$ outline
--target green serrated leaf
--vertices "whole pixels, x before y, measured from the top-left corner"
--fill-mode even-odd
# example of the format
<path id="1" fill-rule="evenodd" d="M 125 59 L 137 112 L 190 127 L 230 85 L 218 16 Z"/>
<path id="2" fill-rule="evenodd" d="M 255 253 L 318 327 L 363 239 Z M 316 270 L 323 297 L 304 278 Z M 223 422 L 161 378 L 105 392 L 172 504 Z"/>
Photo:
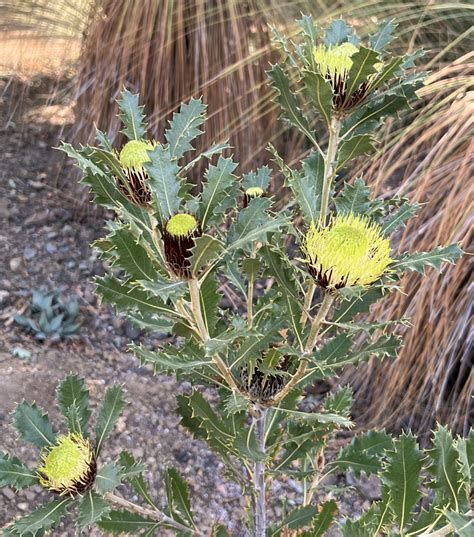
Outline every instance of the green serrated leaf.
<path id="1" fill-rule="evenodd" d="M 323 537 L 331 526 L 338 511 L 338 507 L 335 500 L 330 500 L 325 502 L 319 507 L 317 515 L 313 519 L 311 527 L 309 531 L 303 533 L 302 537 Z"/>
<path id="2" fill-rule="evenodd" d="M 284 215 L 273 217 L 267 212 L 272 203 L 270 199 L 266 198 L 253 198 L 245 209 L 241 210 L 230 228 L 228 235 L 228 240 L 227 251 L 233 251 L 243 248 L 249 248 L 251 244 L 255 241 L 266 243 L 269 232 L 278 230 L 283 224 L 286 219 Z"/>
<path id="3" fill-rule="evenodd" d="M 107 389 L 97 418 L 95 450 L 97 456 L 99 454 L 103 446 L 103 444 L 111 432 L 118 418 L 126 404 L 122 387 L 118 385 L 115 385 Z"/>
<path id="4" fill-rule="evenodd" d="M 203 104 L 201 99 L 196 99 L 192 98 L 187 104 L 182 104 L 179 111 L 173 114 L 173 118 L 170 122 L 170 127 L 165 133 L 165 137 L 170 147 L 171 155 L 178 160 L 188 151 L 193 149 L 191 142 L 196 138 L 202 134 L 200 127 L 203 123 L 205 118 L 206 105 Z"/>
<path id="5" fill-rule="evenodd" d="M 291 530 L 295 530 L 303 528 L 311 523 L 312 519 L 317 515 L 317 510 L 315 506 L 307 505 L 308 506 L 299 507 L 295 509 L 283 519 L 273 531 L 272 535 L 278 534 L 276 533 L 285 527 Z"/>
<path id="6" fill-rule="evenodd" d="M 350 444 L 341 449 L 336 459 L 328 464 L 336 467 L 341 470 L 346 470 L 350 469 L 356 477 L 360 477 L 361 472 L 368 474 L 375 474 L 380 470 L 381 464 L 381 458 L 384 454 L 386 450 L 392 448 L 392 439 L 383 431 L 370 431 L 358 435 L 353 438 Z"/>
<path id="7" fill-rule="evenodd" d="M 347 162 L 361 155 L 365 154 L 374 150 L 373 144 L 374 140 L 371 134 L 358 134 L 343 142 L 340 147 L 338 154 L 338 162 L 337 169 L 339 169 L 346 165 Z"/>
<path id="8" fill-rule="evenodd" d="M 128 534 L 139 534 L 144 531 L 150 532 L 149 535 L 153 535 L 153 532 L 160 527 L 160 523 L 157 522 L 137 514 L 122 510 L 113 510 L 115 511 L 110 511 L 106 517 L 97 522 L 97 524 L 101 529 L 114 535 L 119 535 L 123 533 Z"/>
<path id="9" fill-rule="evenodd" d="M 114 254 L 113 266 L 117 266 L 126 271 L 129 276 L 137 280 L 148 280 L 153 281 L 158 278 L 162 279 L 154 267 L 153 261 L 148 252 L 137 240 L 129 228 L 122 226 L 117 228 L 107 237 Z"/>
<path id="10" fill-rule="evenodd" d="M 394 20 L 389 20 L 381 23 L 378 27 L 377 32 L 369 37 L 369 43 L 372 50 L 379 52 L 383 51 L 388 44 L 395 38 L 393 34 L 397 26 Z"/>
<path id="11" fill-rule="evenodd" d="M 474 533 L 474 521 L 471 514 L 463 514 L 453 511 L 446 512 L 446 516 L 454 529 L 458 537 L 473 537 Z"/>
<path id="12" fill-rule="evenodd" d="M 330 124 L 332 115 L 334 94 L 330 84 L 321 74 L 311 71 L 305 71 L 302 80 L 305 86 L 305 93 L 315 107 L 318 109 L 327 125 Z"/>
<path id="13" fill-rule="evenodd" d="M 325 29 L 325 35 L 324 42 L 326 46 L 331 46 L 338 45 L 346 41 L 353 33 L 353 29 L 346 22 L 341 19 L 337 19 L 332 21 L 329 27 Z"/>
<path id="14" fill-rule="evenodd" d="M 340 386 L 335 392 L 328 395 L 323 401 L 322 406 L 326 412 L 331 413 L 335 413 L 347 417 L 349 417 L 353 399 L 352 394 L 353 396 L 352 388 L 349 386 Z"/>
<path id="15" fill-rule="evenodd" d="M 95 278 L 96 290 L 101 296 L 103 301 L 113 305 L 120 311 L 133 311 L 138 310 L 142 315 L 147 314 L 154 314 L 172 318 L 179 318 L 182 316 L 172 307 L 167 305 L 160 299 L 156 297 L 149 297 L 148 293 L 136 287 L 132 287 L 126 282 L 122 282 L 113 276 L 107 276 Z"/>
<path id="16" fill-rule="evenodd" d="M 358 51 L 351 56 L 352 64 L 347 76 L 345 95 L 346 93 L 346 102 L 349 101 L 353 94 L 360 86 L 369 79 L 369 77 L 377 72 L 375 65 L 380 62 L 379 54 L 375 51 L 362 46 L 360 46 Z"/>
<path id="17" fill-rule="evenodd" d="M 13 414 L 14 424 L 20 435 L 23 441 L 31 443 L 40 448 L 53 445 L 56 437 L 46 414 L 34 403 L 30 405 L 24 401 L 23 403 L 18 404 Z"/>
<path id="18" fill-rule="evenodd" d="M 46 504 L 36 510 L 32 513 L 18 520 L 13 524 L 12 528 L 19 536 L 35 536 L 40 532 L 48 529 L 58 522 L 66 515 L 68 506 L 71 504 L 72 500 L 69 498 L 62 498 Z"/>
<path id="19" fill-rule="evenodd" d="M 458 453 L 455 446 L 453 438 L 451 434 L 445 426 L 438 426 L 433 438 L 433 448 L 427 451 L 432 463 L 427 470 L 433 477 L 430 487 L 434 489 L 439 503 L 446 508 L 450 508 L 458 512 L 462 509 L 468 510 L 468 499 L 466 496 L 466 491 Z"/>
<path id="20" fill-rule="evenodd" d="M 423 275 L 426 266 L 430 266 L 441 272 L 442 263 L 454 264 L 455 262 L 463 253 L 458 244 L 453 244 L 446 247 L 437 247 L 431 251 L 427 252 L 416 252 L 412 254 L 405 253 L 395 259 L 393 264 L 391 267 L 395 272 L 415 271 Z"/>
<path id="21" fill-rule="evenodd" d="M 83 529 L 95 523 L 105 516 L 110 510 L 109 504 L 97 494 L 91 490 L 89 490 L 80 501 L 78 513 L 76 521 L 78 528 Z"/>
<path id="22" fill-rule="evenodd" d="M 189 259 L 191 267 L 192 273 L 195 276 L 205 267 L 211 262 L 219 258 L 224 249 L 224 246 L 221 241 L 209 235 L 205 234 L 195 239 L 195 245 L 192 249 L 192 254 Z"/>
<path id="23" fill-rule="evenodd" d="M 236 177 L 233 173 L 237 165 L 231 159 L 220 156 L 216 166 L 210 165 L 205 174 L 206 181 L 204 184 L 201 196 L 201 203 L 198 211 L 198 215 L 201 225 L 204 230 L 211 225 L 222 222 L 224 215 L 221 209 L 224 200 L 232 195 L 230 191 L 232 186 L 236 186 Z M 224 212 L 227 207 L 224 203 Z"/>
<path id="24" fill-rule="evenodd" d="M 156 505 L 150 494 L 148 485 L 143 475 L 144 469 L 142 464 L 136 461 L 130 453 L 123 451 L 120 455 L 120 463 L 123 467 L 122 474 L 122 478 L 127 481 L 129 481 L 135 492 L 151 506 L 156 508 Z"/>
<path id="25" fill-rule="evenodd" d="M 175 468 L 167 468 L 165 476 L 165 482 L 168 500 L 168 507 L 173 518 L 180 521 L 184 520 L 189 526 L 194 527 L 194 523 L 188 489 L 186 481 L 185 481 Z"/>
<path id="26" fill-rule="evenodd" d="M 181 180 L 178 176 L 179 168 L 171 153 L 170 149 L 161 145 L 157 145 L 153 150 L 148 152 L 149 157 L 151 162 L 144 164 L 150 177 L 150 186 L 154 196 L 154 200 L 158 208 L 161 221 L 165 222 L 178 211 L 182 200 L 179 193 L 181 188 Z"/>
<path id="27" fill-rule="evenodd" d="M 406 59 L 405 57 L 393 57 L 387 65 L 384 65 L 383 69 L 377 74 L 371 82 L 372 91 L 380 87 L 389 80 L 396 74 L 399 69 L 403 68 L 403 65 Z"/>
<path id="28" fill-rule="evenodd" d="M 182 281 L 176 281 L 170 280 L 168 281 L 158 276 L 154 281 L 146 280 L 139 280 L 136 282 L 140 287 L 142 289 L 150 293 L 155 297 L 165 301 L 169 299 L 175 300 L 178 298 L 182 297 L 186 290 L 186 284 Z"/>
<path id="29" fill-rule="evenodd" d="M 410 219 L 414 217 L 420 209 L 421 205 L 417 204 L 403 203 L 399 209 L 389 216 L 382 226 L 382 230 L 387 236 L 391 234 L 398 229 L 405 226 L 405 222 Z"/>
<path id="30" fill-rule="evenodd" d="M 0 453 L 0 486 L 10 486 L 19 489 L 31 486 L 37 483 L 38 479 L 36 473 L 32 471 L 16 457 Z"/>
<path id="31" fill-rule="evenodd" d="M 118 102 L 120 112 L 119 116 L 124 126 L 123 132 L 129 140 L 139 140 L 145 138 L 146 129 L 144 113 L 143 114 L 144 106 L 139 105 L 139 94 L 133 94 L 126 89 L 124 89 Z"/>
<path id="32" fill-rule="evenodd" d="M 395 357 L 401 345 L 401 338 L 394 335 L 387 336 L 383 335 L 375 342 L 368 342 L 362 346 L 355 352 L 351 352 L 345 355 L 339 352 L 327 360 L 325 364 L 319 364 L 323 371 L 329 370 L 334 371 L 349 364 L 356 364 L 362 361 L 365 361 L 372 357 L 377 357 L 381 359 L 385 357 Z M 336 340 L 341 336 L 337 336 L 335 339 Z"/>
<path id="33" fill-rule="evenodd" d="M 262 189 L 265 193 L 267 191 L 270 185 L 271 169 L 267 166 L 263 166 L 254 171 L 248 173 L 243 175 L 243 179 L 242 186 L 245 190 L 249 188 L 258 187 Z"/>
<path id="34" fill-rule="evenodd" d="M 100 494 L 104 494 L 112 491 L 120 485 L 121 481 L 121 473 L 120 469 L 114 462 L 110 462 L 103 466 L 97 473 L 95 481 L 95 485 L 96 489 Z"/>
<path id="35" fill-rule="evenodd" d="M 339 195 L 334 200 L 338 214 L 343 214 L 352 213 L 365 215 L 370 209 L 371 204 L 370 193 L 370 189 L 366 186 L 365 181 L 361 178 L 357 178 L 352 185 L 348 183 L 345 183 L 344 187 Z"/>
<path id="36" fill-rule="evenodd" d="M 199 370 L 212 365 L 211 361 L 206 359 L 201 355 L 189 344 L 182 348 L 179 348 L 174 344 L 167 346 L 163 346 L 158 349 L 151 351 L 142 346 L 132 345 L 131 349 L 140 360 L 141 366 L 148 363 L 153 365 L 155 374 L 175 374 L 179 372 L 189 372 L 193 370 Z"/>
<path id="37" fill-rule="evenodd" d="M 398 524 L 399 528 L 403 530 L 411 518 L 412 511 L 421 497 L 421 492 L 419 491 L 420 481 L 420 474 L 423 464 L 423 457 L 419 449 L 417 442 L 416 437 L 411 434 L 402 434 L 398 439 L 393 440 L 393 448 L 386 452 L 387 459 L 380 477 L 382 481 L 387 488 L 390 499 L 390 508 Z"/>
<path id="38" fill-rule="evenodd" d="M 313 222 L 318 221 L 321 203 L 324 178 L 324 161 L 320 154 L 314 152 L 302 161 L 302 172 L 292 174 L 288 181 L 288 185 L 292 190 L 296 200 L 299 206 L 306 224 L 309 225 Z"/>
<path id="39" fill-rule="evenodd" d="M 87 432 L 87 427 L 91 413 L 89 409 L 89 392 L 83 379 L 74 374 L 70 374 L 61 381 L 58 387 L 57 394 L 57 400 L 59 408 L 62 413 L 67 419 L 70 425 L 74 424 L 74 432 L 85 436 Z"/>
<path id="40" fill-rule="evenodd" d="M 273 65 L 268 72 L 268 75 L 275 90 L 277 90 L 278 94 L 275 100 L 278 103 L 282 110 L 282 117 L 308 137 L 316 146 L 317 144 L 308 122 L 302 113 L 295 95 L 291 91 L 288 78 L 282 69 L 279 65 Z"/>

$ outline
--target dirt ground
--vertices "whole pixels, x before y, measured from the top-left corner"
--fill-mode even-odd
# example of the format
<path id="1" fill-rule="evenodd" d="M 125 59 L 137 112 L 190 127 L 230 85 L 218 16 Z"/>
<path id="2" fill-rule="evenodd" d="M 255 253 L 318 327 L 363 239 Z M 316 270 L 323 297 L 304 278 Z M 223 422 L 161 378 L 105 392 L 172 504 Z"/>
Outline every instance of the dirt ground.
<path id="1" fill-rule="evenodd" d="M 105 450 L 103 463 L 125 448 L 146 463 L 152 491 L 156 498 L 161 498 L 163 469 L 170 464 L 179 468 L 189 482 L 198 522 L 208 528 L 216 521 L 230 526 L 238 537 L 245 534 L 241 527 L 245 508 L 240 490 L 223 479 L 221 463 L 203 444 L 192 440 L 185 430 L 180 427 L 174 411 L 176 394 L 189 391 L 190 386 L 166 377 L 154 377 L 149 370 L 139 368 L 136 359 L 125 350 L 131 339 L 140 340 L 143 336 L 110 309 L 100 305 L 93 292 L 91 278 L 104 270 L 89 244 L 101 235 L 102 217 L 78 212 L 76 177 L 60 152 L 51 149 L 57 145 L 60 130 L 72 120 L 70 104 L 63 96 L 62 86 L 51 80 L 37 79 L 23 87 L 0 81 L 2 128 L 0 132 L 2 163 L 0 170 L 0 337 L 0 449 L 14 453 L 34 467 L 38 461 L 38 452 L 26 447 L 17 448 L 16 434 L 10 423 L 10 414 L 16 403 L 24 398 L 47 409 L 57 429 L 60 425 L 53 403 L 57 381 L 71 371 L 86 377 L 94 405 L 108 386 L 115 382 L 124 383 L 129 404 Z M 39 343 L 13 322 L 13 315 L 24 310 L 34 289 L 78 296 L 82 326 L 78 336 L 59 343 Z M 38 488 L 16 493 L 8 488 L 0 491 L 0 527 L 31 510 L 40 498 L 49 496 Z M 371 482 L 359 483 L 351 498 L 341 504 L 341 513 L 354 513 L 377 496 L 377 489 Z M 299 488 L 296 483 L 277 483 L 271 493 L 272 498 L 288 498 L 290 505 Z M 69 523 L 52 531 L 49 535 L 75 535 L 77 530 Z M 22 359 L 12 354 L 18 348 L 30 351 L 30 357 Z M 51 100 L 51 84 L 55 84 L 56 98 Z M 87 535 L 101 535 L 94 530 Z"/>

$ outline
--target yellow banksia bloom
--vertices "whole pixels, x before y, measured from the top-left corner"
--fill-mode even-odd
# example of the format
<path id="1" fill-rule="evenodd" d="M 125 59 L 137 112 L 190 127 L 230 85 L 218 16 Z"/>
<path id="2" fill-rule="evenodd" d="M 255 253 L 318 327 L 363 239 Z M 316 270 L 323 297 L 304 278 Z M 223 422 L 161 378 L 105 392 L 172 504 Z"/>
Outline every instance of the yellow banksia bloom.
<path id="1" fill-rule="evenodd" d="M 261 187 L 257 186 L 253 187 L 250 187 L 245 190 L 243 200 L 243 208 L 247 207 L 250 202 L 251 199 L 262 197 L 264 195 L 264 191 Z"/>
<path id="2" fill-rule="evenodd" d="M 89 441 L 78 434 L 70 433 L 72 434 L 59 436 L 54 446 L 47 449 L 43 455 L 42 462 L 42 466 L 38 468 L 37 472 L 42 486 L 50 491 L 61 495 L 82 493 L 88 490 L 92 485 L 94 481 L 96 473 L 96 464 L 94 454 Z"/>
<path id="3" fill-rule="evenodd" d="M 178 213 L 170 218 L 164 227 L 163 234 L 164 247 L 166 260 L 171 270 L 180 278 L 186 279 L 191 276 L 189 258 L 192 254 L 191 249 L 194 247 L 196 238 L 202 235 L 200 224 L 193 215 L 186 213 Z"/>
<path id="4" fill-rule="evenodd" d="M 313 55 L 318 69 L 321 75 L 325 77 L 330 83 L 333 89 L 334 93 L 333 103 L 336 109 L 340 111 L 350 109 L 363 101 L 370 91 L 371 77 L 352 91 L 351 95 L 346 95 L 348 74 L 353 64 L 352 56 L 360 50 L 354 44 L 348 42 L 333 46 L 320 45 L 314 48 Z M 374 67 L 379 72 L 383 67 L 383 63 L 377 63 Z"/>
<path id="5" fill-rule="evenodd" d="M 119 189 L 123 195 L 138 206 L 146 208 L 151 201 L 151 192 L 148 185 L 149 178 L 144 165 L 151 161 L 148 152 L 155 148 L 157 143 L 152 141 L 132 140 L 124 145 L 118 156 L 119 161 L 127 181 L 125 184 L 120 179 L 118 182 Z"/>
<path id="6" fill-rule="evenodd" d="M 358 51 L 358 48 L 352 44 L 347 42 L 333 47 L 330 46 L 320 45 L 314 49 L 314 58 L 321 74 L 326 75 L 333 80 L 340 76 L 346 77 L 352 65 L 352 61 L 351 56 Z"/>
<path id="7" fill-rule="evenodd" d="M 304 238 L 303 248 L 309 272 L 321 287 L 329 289 L 337 289 L 347 286 L 361 285 L 366 286 L 374 282 L 386 272 L 391 261 L 389 240 L 384 237 L 381 227 L 364 216 L 349 213 L 335 216 L 327 227 L 323 227 L 311 224 Z"/>

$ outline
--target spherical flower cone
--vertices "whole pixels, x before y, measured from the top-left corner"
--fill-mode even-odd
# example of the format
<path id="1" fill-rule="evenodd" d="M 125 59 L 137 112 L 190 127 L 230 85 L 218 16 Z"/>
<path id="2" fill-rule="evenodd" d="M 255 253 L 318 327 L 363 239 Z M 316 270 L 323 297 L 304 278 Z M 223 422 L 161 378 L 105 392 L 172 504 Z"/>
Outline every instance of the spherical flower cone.
<path id="1" fill-rule="evenodd" d="M 43 455 L 42 466 L 38 468 L 38 473 L 40 480 L 40 484 L 45 488 L 52 492 L 62 495 L 70 494 L 71 495 L 83 493 L 92 487 L 96 473 L 96 464 L 94 454 L 88 440 L 77 434 L 68 434 L 70 435 L 58 437 L 56 444 L 47 450 Z"/>
<path id="2" fill-rule="evenodd" d="M 118 180 L 118 187 L 122 194 L 133 203 L 144 208 L 148 207 L 151 201 L 151 192 L 148 185 L 149 178 L 143 164 L 151 161 L 147 153 L 156 146 L 155 142 L 136 140 L 131 140 L 124 145 L 119 154 L 119 161 L 127 181 L 124 185 L 122 180 Z"/>
<path id="3" fill-rule="evenodd" d="M 372 222 L 366 217 L 349 213 L 345 215 L 339 215 L 334 218 L 327 227 L 319 227 L 313 223 L 305 235 L 303 247 L 309 271 L 319 286 L 330 290 L 355 285 L 366 286 L 371 284 L 381 277 L 387 270 L 391 262 L 389 240 L 385 238 L 379 225 Z"/>
<path id="4" fill-rule="evenodd" d="M 250 187 L 245 190 L 243 200 L 243 207 L 246 208 L 250 202 L 250 200 L 255 198 L 262 197 L 264 194 L 264 190 L 260 187 L 256 186 L 254 187 Z"/>
<path id="5" fill-rule="evenodd" d="M 201 229 L 199 223 L 193 215 L 185 213 L 178 213 L 169 219 L 164 228 L 163 237 L 166 260 L 170 268 L 179 278 L 188 279 L 191 275 L 189 258 L 192 254 L 191 250 L 195 244 L 195 239 L 201 235 Z"/>

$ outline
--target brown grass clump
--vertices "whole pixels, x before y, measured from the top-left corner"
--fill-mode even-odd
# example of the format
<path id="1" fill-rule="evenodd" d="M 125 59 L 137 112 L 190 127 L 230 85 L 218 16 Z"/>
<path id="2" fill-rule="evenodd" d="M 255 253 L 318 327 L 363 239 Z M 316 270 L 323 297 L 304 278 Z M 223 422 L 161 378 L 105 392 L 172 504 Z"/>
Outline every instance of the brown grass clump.
<path id="1" fill-rule="evenodd" d="M 396 360 L 381 364 L 374 361 L 349 374 L 360 397 L 362 417 L 368 426 L 408 427 L 426 432 L 438 421 L 449 424 L 456 431 L 466 433 L 472 424 L 472 395 L 474 387 L 472 318 L 473 286 L 472 281 L 473 259 L 466 254 L 455 266 L 447 265 L 441 275 L 432 271 L 424 278 L 417 274 L 409 273 L 402 282 L 403 293 L 394 293 L 371 312 L 372 318 L 394 318 L 409 316 L 413 325 L 405 332 L 404 346 Z M 400 237 L 399 246 L 401 250 L 428 250 L 437 245 L 460 241 L 464 249 L 472 252 L 474 215 L 473 206 L 472 160 L 474 145 L 471 134 L 474 122 L 474 94 L 472 90 L 474 79 L 474 54 L 469 54 L 430 76 L 421 93 L 425 106 L 421 106 L 410 125 L 395 135 L 395 140 L 387 145 L 381 156 L 366 169 L 365 175 L 378 193 L 388 196 L 396 194 L 406 195 L 424 205 L 418 217 L 411 222 Z"/>
<path id="2" fill-rule="evenodd" d="M 209 120 L 206 124 L 206 133 L 198 143 L 198 148 L 206 147 L 215 141 L 230 140 L 235 149 L 236 160 L 244 167 L 249 167 L 249 157 L 264 149 L 275 128 L 278 112 L 270 101 L 265 72 L 271 59 L 269 17 L 274 11 L 261 9 L 263 4 L 270 6 L 270 2 L 252 1 L 153 1 L 132 0 L 125 2 L 105 0 L 102 15 L 95 21 L 85 42 L 78 78 L 76 131 L 73 138 L 82 142 L 92 141 L 92 123 L 111 134 L 116 141 L 119 129 L 115 99 L 124 86 L 139 92 L 150 120 L 149 131 L 152 136 L 160 137 L 167 125 L 167 121 L 182 101 L 201 96 L 208 105 Z"/>

